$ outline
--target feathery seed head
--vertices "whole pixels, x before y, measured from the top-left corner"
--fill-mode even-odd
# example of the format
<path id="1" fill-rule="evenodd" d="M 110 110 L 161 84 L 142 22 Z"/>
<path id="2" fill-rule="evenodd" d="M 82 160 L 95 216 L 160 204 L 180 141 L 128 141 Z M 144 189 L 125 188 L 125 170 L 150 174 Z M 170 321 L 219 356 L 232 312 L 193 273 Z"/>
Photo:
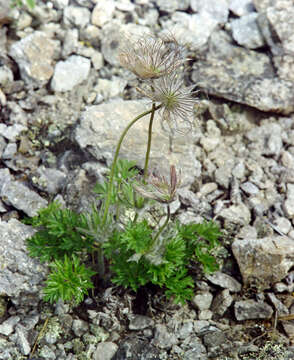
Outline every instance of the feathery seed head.
<path id="1" fill-rule="evenodd" d="M 185 54 L 183 46 L 179 45 L 175 39 L 171 35 L 160 38 L 157 38 L 150 34 L 144 34 L 133 41 L 133 39 L 128 39 L 125 45 L 120 50 L 119 58 L 121 65 L 131 71 L 141 79 L 156 79 L 164 75 L 172 72 L 186 61 L 184 54 Z"/>
<path id="2" fill-rule="evenodd" d="M 163 128 L 167 123 L 169 130 L 173 133 L 174 131 L 181 132 L 185 132 L 184 128 L 188 131 L 190 130 L 193 122 L 193 109 L 197 100 L 193 95 L 198 92 L 191 90 L 196 86 L 184 87 L 184 82 L 181 76 L 180 77 L 175 71 L 173 74 L 169 74 L 153 81 L 150 85 L 150 90 L 146 91 L 141 91 L 144 95 L 150 98 L 153 102 L 157 102 L 163 104 L 159 112 L 161 116 Z"/>

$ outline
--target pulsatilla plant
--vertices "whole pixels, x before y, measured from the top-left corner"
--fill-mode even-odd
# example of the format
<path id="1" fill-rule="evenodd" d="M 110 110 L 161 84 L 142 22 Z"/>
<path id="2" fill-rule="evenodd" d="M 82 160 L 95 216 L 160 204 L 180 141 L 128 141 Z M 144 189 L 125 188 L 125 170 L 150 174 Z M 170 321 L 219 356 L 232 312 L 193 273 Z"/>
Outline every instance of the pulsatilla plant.
<path id="1" fill-rule="evenodd" d="M 39 231 L 28 241 L 30 254 L 46 261 L 56 261 L 50 266 L 54 273 L 50 276 L 45 289 L 45 300 L 54 301 L 60 298 L 67 301 L 72 297 L 77 302 L 82 301 L 87 289 L 91 288 L 90 278 L 93 272 L 82 266 L 76 256 L 86 259 L 89 254 L 95 262 L 95 267 L 101 279 L 105 278 L 106 272 L 105 262 L 111 273 L 111 280 L 116 284 L 131 288 L 135 291 L 141 286 L 152 283 L 164 289 L 167 297 L 173 296 L 176 302 L 183 302 L 193 295 L 193 280 L 189 270 L 192 261 L 201 264 L 204 271 L 209 272 L 216 270 L 218 266 L 212 253 L 219 244 L 217 239 L 221 234 L 217 226 L 211 222 L 196 224 L 181 225 L 175 218 L 171 223 L 170 203 L 175 200 L 181 181 L 180 171 L 171 164 L 169 178 L 149 171 L 149 161 L 152 142 L 152 130 L 155 112 L 159 111 L 162 127 L 172 133 L 192 127 L 193 109 L 197 101 L 193 87 L 185 87 L 181 71 L 186 61 L 185 50 L 172 36 L 157 38 L 152 35 L 144 34 L 121 48 L 119 58 L 122 66 L 129 70 L 147 84 L 143 89 L 137 89 L 151 100 L 151 109 L 135 117 L 122 132 L 115 151 L 112 165 L 104 183 L 97 184 L 94 190 L 101 203 L 100 207 L 95 206 L 86 214 L 76 214 L 53 204 L 30 221 L 33 226 L 39 227 Z M 130 128 L 146 115 L 150 115 L 144 168 L 141 176 L 134 162 L 119 159 L 119 154 L 122 143 Z M 165 217 L 151 223 L 148 219 L 148 210 L 152 204 L 157 203 L 165 208 Z M 61 271 L 62 267 L 67 268 L 66 273 Z"/>

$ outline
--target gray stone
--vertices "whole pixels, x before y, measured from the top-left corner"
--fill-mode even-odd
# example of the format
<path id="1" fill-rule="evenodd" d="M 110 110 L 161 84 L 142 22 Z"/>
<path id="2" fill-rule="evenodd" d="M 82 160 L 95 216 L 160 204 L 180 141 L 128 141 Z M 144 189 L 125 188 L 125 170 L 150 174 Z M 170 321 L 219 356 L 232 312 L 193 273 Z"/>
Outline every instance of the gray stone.
<path id="1" fill-rule="evenodd" d="M 107 100 L 112 97 L 115 97 L 122 94 L 124 89 L 127 85 L 127 81 L 119 77 L 114 76 L 110 79 L 112 80 L 104 79 L 100 79 L 98 80 L 98 84 L 94 87 L 94 91 L 103 96 L 104 100 Z"/>
<path id="2" fill-rule="evenodd" d="M 188 322 L 184 322 L 177 332 L 176 335 L 179 339 L 185 339 L 192 334 L 193 330 L 194 330 L 194 326 L 192 321 L 186 321 Z"/>
<path id="3" fill-rule="evenodd" d="M 0 222 L 0 240 L 5 243 L 5 247 L 0 247 L 0 265 L 1 269 L 0 278 L 0 294 L 14 298 L 18 297 L 22 293 L 36 294 L 41 296 L 40 291 L 40 286 L 46 275 L 47 267 L 43 265 L 41 266 L 37 260 L 28 256 L 25 240 L 33 235 L 36 232 L 31 227 L 24 225 L 15 219 L 11 219 L 9 222 Z"/>
<path id="4" fill-rule="evenodd" d="M 47 206 L 48 202 L 26 186 L 22 182 L 18 181 L 13 181 L 7 182 L 2 186 L 0 193 L 0 197 L 1 195 L 3 201 L 8 205 L 12 206 L 19 210 L 21 210 L 31 217 L 37 215 L 38 210 L 42 208 Z"/>
<path id="5" fill-rule="evenodd" d="M 154 325 L 154 321 L 150 318 L 146 316 L 140 315 L 136 315 L 130 319 L 129 328 L 131 330 L 142 330 L 146 328 Z"/>
<path id="6" fill-rule="evenodd" d="M 275 283 L 283 279 L 294 264 L 294 244 L 293 239 L 285 236 L 274 236 L 258 239 L 253 239 L 249 238 L 241 240 L 235 240 L 232 245 L 232 251 L 238 263 L 241 274 L 245 285 L 252 285 L 257 286 L 261 290 L 269 288 Z"/>
<path id="7" fill-rule="evenodd" d="M 64 9 L 63 14 L 63 20 L 65 25 L 70 26 L 74 25 L 78 28 L 82 28 L 89 24 L 90 20 L 91 13 L 90 12 L 87 8 L 74 6 L 68 6 Z"/>
<path id="8" fill-rule="evenodd" d="M 239 224 L 244 226 L 249 224 L 251 220 L 251 215 L 250 211 L 246 205 L 242 203 L 238 204 L 240 205 L 232 205 L 228 208 L 222 210 L 217 214 L 221 217 L 228 223 Z"/>
<path id="9" fill-rule="evenodd" d="M 251 13 L 243 16 L 239 19 L 236 19 L 231 22 L 232 34 L 235 41 L 240 45 L 245 47 L 249 49 L 255 49 L 264 46 L 264 41 L 257 24 L 256 19 L 258 18 L 258 14 L 254 12 Z"/>
<path id="10" fill-rule="evenodd" d="M 51 87 L 53 91 L 59 91 L 61 92 L 70 91 L 77 85 L 81 84 L 85 80 L 86 80 L 89 75 L 91 63 L 89 59 L 76 55 L 72 55 L 65 61 L 60 61 L 56 64 L 53 77 L 51 83 Z"/>
<path id="11" fill-rule="evenodd" d="M 3 66 L 0 66 L 0 83 L 1 87 L 5 87 L 5 85 L 10 83 L 14 80 L 14 76 L 13 73 L 9 67 L 5 65 L 1 65 Z"/>
<path id="12" fill-rule="evenodd" d="M 39 31 L 36 31 L 32 34 L 27 36 L 21 40 L 12 44 L 10 48 L 9 55 L 15 60 L 19 67 L 21 76 L 24 81 L 29 84 L 33 83 L 37 86 L 42 86 L 47 83 L 53 74 L 53 69 L 52 64 L 55 46 L 53 41 L 50 39 L 43 33 Z"/>
<path id="13" fill-rule="evenodd" d="M 212 283 L 223 288 L 228 289 L 232 292 L 239 292 L 241 289 L 241 284 L 235 279 L 229 275 L 219 271 L 209 275 L 205 275 L 206 278 Z"/>
<path id="14" fill-rule="evenodd" d="M 228 5 L 228 1 L 226 0 L 208 0 L 204 1 L 200 0 L 190 0 L 190 5 L 193 11 L 194 11 L 201 14 L 207 13 L 212 18 L 216 19 L 218 23 L 222 23 L 223 24 L 227 22 L 229 12 Z"/>
<path id="15" fill-rule="evenodd" d="M 56 8 L 62 10 L 66 7 L 68 6 L 69 0 L 52 0 L 52 2 Z"/>
<path id="16" fill-rule="evenodd" d="M 27 337 L 28 337 L 27 331 L 20 325 L 19 324 L 16 328 L 16 333 L 17 337 L 16 341 L 20 350 L 23 355 L 29 355 L 31 350 L 31 348 Z"/>
<path id="17" fill-rule="evenodd" d="M 186 5 L 188 5 L 186 0 L 183 0 L 180 2 L 176 0 L 157 0 L 156 4 L 159 8 L 160 10 L 165 12 L 172 13 L 177 10 L 180 9 L 185 10 L 188 6 Z M 183 3 L 185 4 L 180 4 Z"/>
<path id="18" fill-rule="evenodd" d="M 278 230 L 280 232 L 285 235 L 286 235 L 290 232 L 291 228 L 292 228 L 291 223 L 287 218 L 283 217 L 277 217 L 276 219 L 275 217 L 274 224 L 275 226 Z"/>
<path id="19" fill-rule="evenodd" d="M 12 159 L 16 153 L 17 151 L 17 147 L 16 143 L 8 143 L 4 150 L 2 155 L 2 159 L 5 160 Z"/>
<path id="20" fill-rule="evenodd" d="M 240 185 L 241 189 L 247 194 L 250 195 L 254 195 L 258 194 L 259 190 L 257 186 L 250 182 L 246 182 Z"/>
<path id="21" fill-rule="evenodd" d="M 289 311 L 287 307 L 278 299 L 274 293 L 268 293 L 266 294 L 271 303 L 273 304 L 277 312 L 277 315 L 280 316 L 288 315 L 289 313 Z"/>
<path id="22" fill-rule="evenodd" d="M 230 294 L 229 289 L 225 289 L 218 294 L 215 297 L 212 304 L 212 309 L 213 313 L 218 315 L 219 316 L 223 316 L 224 314 L 231 305 L 233 301 L 233 297 Z"/>
<path id="23" fill-rule="evenodd" d="M 80 337 L 88 331 L 89 327 L 88 323 L 87 322 L 80 319 L 74 319 L 72 323 L 72 329 L 74 333 L 77 337 Z"/>
<path id="24" fill-rule="evenodd" d="M 201 86 L 201 88 L 211 94 L 254 107 L 262 111 L 280 112 L 286 115 L 294 111 L 294 82 L 288 81 L 275 77 L 274 70 L 270 60 L 266 55 L 232 45 L 226 34 L 220 31 L 212 33 L 209 44 L 209 50 L 205 56 L 193 64 L 194 70 L 192 74 L 193 81 Z"/>
<path id="25" fill-rule="evenodd" d="M 79 125 L 77 127 L 74 134 L 74 139 L 82 149 L 88 152 L 97 159 L 105 159 L 110 166 L 119 137 L 131 119 L 149 109 L 146 101 L 131 101 L 113 100 L 107 103 L 95 106 L 90 106 L 87 110 L 82 113 Z M 170 152 L 168 135 L 161 128 L 159 115 L 156 113 L 154 118 L 152 144 L 149 169 L 157 169 L 168 177 L 170 164 L 173 164 L 182 170 L 182 187 L 192 183 L 196 177 L 200 175 L 200 163 L 195 159 L 194 152 L 195 146 L 193 143 L 193 137 L 192 133 L 186 135 L 185 137 L 179 136 L 173 139 L 173 152 Z M 119 157 L 131 160 L 135 160 L 138 165 L 143 168 L 145 159 L 148 129 L 148 117 L 139 121 L 131 128 L 122 144 Z"/>
<path id="26" fill-rule="evenodd" d="M 72 54 L 76 52 L 79 46 L 79 34 L 78 29 L 74 28 L 75 29 L 70 29 L 66 31 L 64 38 L 62 50 L 62 56 L 65 58 Z"/>
<path id="27" fill-rule="evenodd" d="M 189 47 L 191 50 L 195 50 L 197 51 L 206 44 L 210 36 L 217 26 L 218 23 L 216 19 L 211 16 L 206 12 L 199 14 L 192 14 L 192 15 L 185 13 L 177 12 L 172 15 L 172 22 L 169 26 L 165 26 L 163 33 L 167 31 L 167 33 L 172 32 L 179 43 Z"/>
<path id="28" fill-rule="evenodd" d="M 189 347 L 192 348 L 184 352 L 183 356 L 183 360 L 206 360 L 208 359 L 206 349 L 202 342 L 198 337 L 195 336 L 191 337 L 191 338 L 189 342 Z"/>
<path id="29" fill-rule="evenodd" d="M 101 27 L 112 19 L 116 5 L 114 1 L 112 0 L 100 0 L 96 5 L 93 10 L 92 12 L 91 19 L 92 24 L 96 26 Z"/>
<path id="30" fill-rule="evenodd" d="M 14 124 L 10 126 L 5 125 L 7 124 L 0 123 L 0 135 L 7 139 L 11 141 L 16 141 L 18 136 L 20 135 L 22 131 L 26 130 L 28 129 L 24 126 L 20 124 Z"/>
<path id="31" fill-rule="evenodd" d="M 234 308 L 235 316 L 238 321 L 253 319 L 269 319 L 272 317 L 273 311 L 272 307 L 267 304 L 268 303 L 262 302 L 257 302 L 253 300 L 245 300 L 243 301 L 239 301 L 235 302 Z"/>
<path id="32" fill-rule="evenodd" d="M 103 342 L 99 343 L 95 352 L 93 355 L 93 360 L 111 360 L 117 351 L 118 347 L 115 343 L 111 342 Z"/>
<path id="33" fill-rule="evenodd" d="M 11 334 L 14 330 L 15 325 L 19 323 L 20 319 L 20 317 L 18 316 L 12 316 L 0 324 L 0 334 L 7 336 Z"/>
<path id="34" fill-rule="evenodd" d="M 201 292 L 197 294 L 196 294 L 191 301 L 194 306 L 199 310 L 205 310 L 209 309 L 213 298 L 212 294 L 209 292 Z"/>
<path id="35" fill-rule="evenodd" d="M 161 349 L 169 349 L 174 345 L 178 343 L 176 336 L 172 333 L 168 331 L 166 326 L 162 324 L 156 324 L 155 329 L 154 338 L 152 342 L 153 344 Z"/>
<path id="36" fill-rule="evenodd" d="M 65 185 L 66 175 L 66 174 L 61 171 L 57 169 L 51 168 L 46 168 L 43 166 L 37 169 L 32 178 L 32 181 L 37 188 L 50 194 L 57 194 L 60 189 Z"/>
<path id="37" fill-rule="evenodd" d="M 230 3 L 229 8 L 234 14 L 238 16 L 242 16 L 250 13 L 254 11 L 255 9 L 254 5 L 252 1 L 253 0 L 231 0 Z"/>

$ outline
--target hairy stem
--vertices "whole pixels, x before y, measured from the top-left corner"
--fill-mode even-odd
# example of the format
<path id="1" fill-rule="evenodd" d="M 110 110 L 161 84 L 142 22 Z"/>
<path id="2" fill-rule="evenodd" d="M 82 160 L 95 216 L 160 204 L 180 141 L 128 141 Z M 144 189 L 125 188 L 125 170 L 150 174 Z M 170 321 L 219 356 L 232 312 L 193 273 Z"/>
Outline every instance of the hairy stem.
<path id="1" fill-rule="evenodd" d="M 133 125 L 140 119 L 145 116 L 157 110 L 162 106 L 160 105 L 156 106 L 151 108 L 153 109 L 144 112 L 131 121 L 125 129 L 121 135 L 117 145 L 111 169 L 109 180 L 109 185 L 106 199 L 105 203 L 104 212 L 102 220 L 102 226 L 106 224 L 107 217 L 109 209 L 111 198 L 112 189 L 113 185 L 114 175 L 116 164 L 121 146 L 122 143 L 128 131 L 131 127 Z"/>
<path id="2" fill-rule="evenodd" d="M 144 176 L 143 180 L 145 184 L 148 174 L 148 167 L 150 155 L 152 138 L 152 129 L 155 112 L 156 106 L 154 102 L 152 105 L 152 106 L 150 118 L 149 122 L 148 135 L 148 140 L 146 154 L 145 159 L 144 172 Z"/>
<path id="3" fill-rule="evenodd" d="M 167 215 L 166 219 L 164 223 L 160 228 L 155 236 L 154 240 L 153 241 L 154 245 L 155 244 L 160 235 L 165 228 L 167 226 L 170 219 L 170 207 L 171 206 L 167 205 Z"/>

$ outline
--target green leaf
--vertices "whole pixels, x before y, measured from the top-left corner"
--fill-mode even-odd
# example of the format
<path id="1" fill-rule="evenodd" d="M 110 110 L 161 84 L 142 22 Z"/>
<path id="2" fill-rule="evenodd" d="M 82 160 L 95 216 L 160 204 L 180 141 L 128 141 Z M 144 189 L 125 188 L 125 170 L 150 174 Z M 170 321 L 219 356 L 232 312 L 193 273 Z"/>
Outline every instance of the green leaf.
<path id="1" fill-rule="evenodd" d="M 73 301 L 76 305 L 83 301 L 84 296 L 88 294 L 88 290 L 93 287 L 93 283 L 91 281 L 91 277 L 97 273 L 88 268 L 86 268 L 84 264 L 80 264 L 80 259 L 74 255 L 70 258 L 65 256 L 63 260 L 57 260 L 50 265 L 52 273 L 49 276 L 46 282 L 46 286 L 44 289 L 44 300 L 53 303 L 61 299 L 66 302 L 70 302 Z"/>

